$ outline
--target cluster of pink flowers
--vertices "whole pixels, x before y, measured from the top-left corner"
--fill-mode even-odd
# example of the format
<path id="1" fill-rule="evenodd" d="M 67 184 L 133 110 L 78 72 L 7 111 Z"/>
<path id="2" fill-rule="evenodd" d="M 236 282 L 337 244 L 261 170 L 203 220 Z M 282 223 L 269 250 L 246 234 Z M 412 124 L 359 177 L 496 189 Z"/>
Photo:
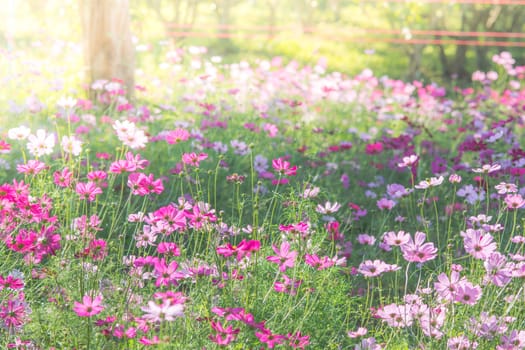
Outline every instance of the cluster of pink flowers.
<path id="1" fill-rule="evenodd" d="M 31 196 L 28 185 L 23 182 L 18 182 L 14 179 L 13 184 L 4 184 L 0 186 L 0 198 L 2 209 L 2 214 L 0 217 L 0 227 L 2 230 L 0 237 L 9 249 L 23 255 L 25 262 L 35 264 L 40 263 L 46 256 L 53 255 L 61 248 L 60 242 L 61 238 L 57 232 L 58 224 L 56 221 L 56 217 L 51 215 L 52 205 L 51 199 L 45 195 L 38 199 Z"/>
<path id="2" fill-rule="evenodd" d="M 218 345 L 227 345 L 235 341 L 238 335 L 241 331 L 241 328 L 235 328 L 230 322 L 240 323 L 253 329 L 255 335 L 261 343 L 266 345 L 270 350 L 276 346 L 281 344 L 286 345 L 293 349 L 305 349 L 310 343 L 308 335 L 303 335 L 299 330 L 294 333 L 282 334 L 273 333 L 265 324 L 265 321 L 260 322 L 256 322 L 254 316 L 243 308 L 227 308 L 213 307 L 212 312 L 219 318 L 225 320 L 223 321 L 210 319 L 210 324 L 213 332 L 208 338 Z"/>

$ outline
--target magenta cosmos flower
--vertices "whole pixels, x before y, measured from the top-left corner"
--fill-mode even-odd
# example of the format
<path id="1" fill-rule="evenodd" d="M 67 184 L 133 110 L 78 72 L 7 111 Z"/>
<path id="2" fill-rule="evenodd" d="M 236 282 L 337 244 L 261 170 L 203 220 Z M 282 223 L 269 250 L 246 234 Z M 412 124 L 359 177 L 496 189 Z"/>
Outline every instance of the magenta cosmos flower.
<path id="1" fill-rule="evenodd" d="M 289 176 L 295 176 L 297 172 L 297 166 L 291 166 L 291 164 L 287 161 L 282 158 L 278 158 L 273 160 L 272 161 L 272 165 L 275 170 L 280 173 Z"/>
<path id="2" fill-rule="evenodd" d="M 273 256 L 267 256 L 266 260 L 279 265 L 279 269 L 282 273 L 288 268 L 292 268 L 295 264 L 295 260 L 298 254 L 296 251 L 290 251 L 290 244 L 287 242 L 283 242 L 279 248 L 272 244 L 272 248 L 277 255 Z"/>
<path id="3" fill-rule="evenodd" d="M 83 298 L 82 303 L 75 301 L 73 309 L 77 314 L 78 316 L 83 317 L 90 317 L 98 314 L 104 310 L 104 306 L 101 305 L 103 297 L 101 295 L 97 295 L 94 299 L 88 295 L 84 295 Z"/>

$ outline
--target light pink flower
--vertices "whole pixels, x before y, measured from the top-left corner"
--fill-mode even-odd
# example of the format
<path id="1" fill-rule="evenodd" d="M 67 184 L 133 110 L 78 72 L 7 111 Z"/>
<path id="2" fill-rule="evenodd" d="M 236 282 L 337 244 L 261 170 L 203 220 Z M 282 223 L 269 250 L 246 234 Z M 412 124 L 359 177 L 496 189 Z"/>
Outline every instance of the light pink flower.
<path id="1" fill-rule="evenodd" d="M 406 244 L 401 245 L 401 249 L 403 253 L 403 256 L 407 261 L 412 262 L 423 263 L 434 259 L 437 255 L 437 248 L 435 248 L 433 243 L 429 242 L 425 243 L 424 242 L 426 238 L 426 234 L 422 232 L 416 232 L 412 241 L 412 237 Z"/>

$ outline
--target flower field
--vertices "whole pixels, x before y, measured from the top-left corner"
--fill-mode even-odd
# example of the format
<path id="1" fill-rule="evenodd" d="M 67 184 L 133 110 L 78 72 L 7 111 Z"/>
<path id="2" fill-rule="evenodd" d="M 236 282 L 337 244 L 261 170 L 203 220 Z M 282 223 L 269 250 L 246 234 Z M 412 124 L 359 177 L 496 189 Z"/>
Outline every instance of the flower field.
<path id="1" fill-rule="evenodd" d="M 27 52 L 2 51 L 0 61 L 11 69 L 4 79 L 0 140 L 0 347 L 12 349 L 439 349 L 525 349 L 525 149 L 525 69 L 506 52 L 493 56 L 493 72 L 475 72 L 471 86 L 446 88 L 419 81 L 407 82 L 376 76 L 369 69 L 354 77 L 327 71 L 325 61 L 309 67 L 278 58 L 227 65 L 198 46 L 163 53 L 155 71 L 139 71 L 135 99 L 129 101 L 120 81 L 99 81 L 80 90 L 68 90 L 76 75 L 45 62 L 27 58 Z"/>

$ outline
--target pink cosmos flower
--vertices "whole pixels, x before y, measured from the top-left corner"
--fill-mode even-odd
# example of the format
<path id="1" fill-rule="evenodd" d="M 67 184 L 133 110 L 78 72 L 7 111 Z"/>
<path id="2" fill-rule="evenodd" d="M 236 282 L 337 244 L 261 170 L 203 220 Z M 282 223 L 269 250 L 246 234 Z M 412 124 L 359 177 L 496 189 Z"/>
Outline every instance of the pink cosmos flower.
<path id="1" fill-rule="evenodd" d="M 460 274 L 456 271 L 452 271 L 450 278 L 444 273 L 439 274 L 437 278 L 439 280 L 434 283 L 434 288 L 438 294 L 440 298 L 448 301 L 452 301 L 455 299 L 457 291 L 457 286 L 461 283 L 467 281 L 464 278 L 460 279 Z"/>
<path id="2" fill-rule="evenodd" d="M 413 186 L 417 189 L 427 189 L 431 187 L 435 187 L 441 185 L 443 182 L 445 177 L 441 176 L 437 178 L 436 177 L 432 177 L 429 179 L 424 180 L 419 183 L 420 184 Z"/>
<path id="3" fill-rule="evenodd" d="M 320 257 L 315 254 L 305 254 L 305 263 L 315 268 L 319 271 L 323 270 L 330 267 L 334 266 L 336 262 L 336 260 L 328 257 L 329 256 Z"/>
<path id="4" fill-rule="evenodd" d="M 469 282 L 467 281 L 458 284 L 457 289 L 455 296 L 454 301 L 469 305 L 474 305 L 478 302 L 482 295 L 482 291 L 480 287 Z"/>
<path id="5" fill-rule="evenodd" d="M 98 194 L 102 194 L 103 193 L 100 187 L 97 187 L 95 183 L 91 181 L 90 181 L 86 183 L 78 183 L 76 186 L 76 191 L 78 195 L 79 195 L 81 199 L 86 199 L 89 201 L 93 201 Z"/>
<path id="6" fill-rule="evenodd" d="M 366 234 L 360 234 L 357 236 L 357 240 L 359 244 L 363 245 L 367 245 L 372 246 L 375 244 L 376 240 L 376 238 L 370 235 Z"/>
<path id="7" fill-rule="evenodd" d="M 286 336 L 277 334 L 273 334 L 269 329 L 264 329 L 261 331 L 256 331 L 255 334 L 260 341 L 261 342 L 266 344 L 269 349 L 273 349 L 276 345 L 281 344 L 286 340 Z"/>
<path id="8" fill-rule="evenodd" d="M 474 341 L 471 342 L 466 336 L 462 335 L 459 336 L 450 338 L 447 342 L 447 346 L 449 350 L 464 350 L 475 349 L 478 347 L 478 343 Z"/>
<path id="9" fill-rule="evenodd" d="M 508 335 L 502 335 L 500 340 L 500 344 L 497 346 L 496 350 L 504 350 L 525 349 L 525 330 L 518 331 L 513 329 Z"/>
<path id="10" fill-rule="evenodd" d="M 101 295 L 97 295 L 94 299 L 88 295 L 84 295 L 83 298 L 82 303 L 75 301 L 73 309 L 77 314 L 78 316 L 83 317 L 90 317 L 98 314 L 104 310 L 104 306 L 102 306 L 102 301 L 103 297 Z"/>
<path id="11" fill-rule="evenodd" d="M 278 158 L 273 160 L 272 161 L 272 165 L 274 169 L 278 172 L 287 176 L 295 176 L 297 173 L 297 166 L 291 166 L 291 164 L 287 161 L 282 158 Z"/>
<path id="12" fill-rule="evenodd" d="M 501 169 L 501 165 L 497 164 L 492 165 L 488 164 L 486 164 L 481 167 L 482 168 L 476 168 L 472 169 L 473 172 L 478 173 L 484 173 L 489 174 L 487 173 L 492 173 Z"/>
<path id="13" fill-rule="evenodd" d="M 219 345 L 227 345 L 231 343 L 236 337 L 236 336 L 240 331 L 239 327 L 234 329 L 232 325 L 226 326 L 217 321 L 210 320 L 211 327 L 216 333 L 209 336 L 210 340 Z"/>
<path id="14" fill-rule="evenodd" d="M 269 256 L 265 259 L 268 261 L 279 264 L 279 269 L 282 273 L 288 268 L 293 268 L 295 264 L 295 260 L 298 254 L 296 251 L 290 251 L 290 244 L 284 241 L 278 249 L 276 245 L 272 245 L 272 248 L 277 255 L 275 256 Z"/>
<path id="15" fill-rule="evenodd" d="M 367 334 L 367 329 L 363 327 L 359 327 L 356 331 L 348 331 L 347 333 L 348 337 L 353 338 L 357 338 L 363 336 Z"/>
<path id="16" fill-rule="evenodd" d="M 5 288 L 13 289 L 14 290 L 21 289 L 24 287 L 24 283 L 21 279 L 13 277 L 12 275 L 8 275 L 8 276 L 4 278 L 1 274 L 0 276 L 0 290 L 4 289 Z"/>
<path id="17" fill-rule="evenodd" d="M 406 156 L 402 158 L 402 162 L 398 163 L 397 165 L 399 168 L 410 167 L 416 163 L 419 159 L 420 158 L 416 155 L 409 155 L 411 156 Z"/>
<path id="18" fill-rule="evenodd" d="M 190 136 L 189 132 L 186 130 L 181 128 L 177 128 L 177 129 L 170 131 L 165 137 L 166 142 L 169 144 L 175 144 L 188 140 Z"/>
<path id="19" fill-rule="evenodd" d="M 68 169 L 70 168 L 66 167 L 61 171 L 58 171 L 54 172 L 53 176 L 54 182 L 57 186 L 64 187 L 69 187 L 71 184 L 73 180 L 73 173 Z"/>
<path id="20" fill-rule="evenodd" d="M 11 150 L 11 145 L 3 140 L 0 140 L 0 154 L 6 154 L 10 152 Z"/>
<path id="21" fill-rule="evenodd" d="M 366 145 L 365 150 L 366 154 L 372 155 L 376 154 L 380 154 L 383 150 L 383 145 L 381 142 L 377 142 L 375 143 L 371 143 Z"/>
<path id="22" fill-rule="evenodd" d="M 517 185 L 510 183 L 509 183 L 502 182 L 495 186 L 495 188 L 498 192 L 498 194 L 516 193 L 518 190 Z"/>
<path id="23" fill-rule="evenodd" d="M 274 289 L 276 292 L 285 293 L 292 295 L 296 295 L 299 288 L 303 281 L 301 280 L 296 280 L 290 279 L 287 275 L 283 274 L 282 276 L 284 281 L 276 281 L 274 284 Z"/>
<path id="24" fill-rule="evenodd" d="M 376 204 L 377 204 L 377 207 L 381 210 L 391 210 L 396 204 L 396 202 L 392 200 L 385 198 L 381 198 L 383 199 L 378 200 Z"/>
<path id="25" fill-rule="evenodd" d="M 43 170 L 46 169 L 46 164 L 37 160 L 30 160 L 25 164 L 21 164 L 17 165 L 17 172 L 31 175 L 35 175 L 39 173 Z"/>
<path id="26" fill-rule="evenodd" d="M 309 343 L 310 336 L 308 335 L 302 335 L 298 330 L 295 334 L 289 333 L 286 336 L 289 342 L 288 343 L 289 346 L 294 349 L 304 349 Z"/>
<path id="27" fill-rule="evenodd" d="M 454 184 L 456 183 L 460 183 L 462 180 L 461 176 L 457 174 L 451 174 L 449 177 L 449 182 Z"/>
<path id="28" fill-rule="evenodd" d="M 365 277 L 376 277 L 387 271 L 388 263 L 387 265 L 384 261 L 378 260 L 377 259 L 373 261 L 371 260 L 367 260 L 361 263 L 357 271 Z"/>
<path id="29" fill-rule="evenodd" d="M 94 182 L 99 186 L 103 188 L 105 188 L 107 187 L 107 183 L 104 181 L 107 177 L 107 173 L 103 171 L 92 171 L 87 174 L 87 179 L 90 180 Z"/>
<path id="30" fill-rule="evenodd" d="M 140 154 L 135 155 L 131 152 L 127 152 L 125 156 L 127 161 L 134 164 L 136 168 L 142 170 L 149 165 L 149 161 L 146 159 L 142 159 Z"/>
<path id="31" fill-rule="evenodd" d="M 132 190 L 132 194 L 142 196 L 152 193 L 160 194 L 164 189 L 164 187 L 161 179 L 155 180 L 153 174 L 146 175 L 142 173 L 133 173 L 129 175 L 127 185 Z"/>
<path id="32" fill-rule="evenodd" d="M 525 204 L 525 199 L 519 194 L 508 194 L 504 199 L 504 201 L 507 207 L 507 209 L 512 210 L 522 208 Z"/>
<path id="33" fill-rule="evenodd" d="M 205 153 L 201 153 L 198 155 L 195 153 L 184 153 L 182 156 L 182 162 L 187 165 L 197 167 L 199 167 L 200 163 L 200 161 L 204 160 L 208 158 L 208 155 Z"/>
<path id="34" fill-rule="evenodd" d="M 374 337 L 369 337 L 371 338 L 366 338 L 361 341 L 361 343 L 357 344 L 354 349 L 355 350 L 382 350 L 383 348 L 380 344 L 379 345 Z"/>
<path id="35" fill-rule="evenodd" d="M 267 123 L 263 125 L 263 130 L 267 132 L 269 137 L 273 138 L 276 137 L 279 131 L 277 126 L 273 124 Z"/>
<path id="36" fill-rule="evenodd" d="M 157 247 L 157 251 L 159 254 L 163 254 L 175 256 L 180 256 L 181 252 L 179 247 L 178 247 L 176 243 L 172 242 L 161 242 Z"/>
<path id="37" fill-rule="evenodd" d="M 331 202 L 327 201 L 324 205 L 320 205 L 320 204 L 316 207 L 316 211 L 319 213 L 327 215 L 330 215 L 337 212 L 341 207 L 341 205 L 339 203 L 335 202 L 332 204 Z"/>
<path id="38" fill-rule="evenodd" d="M 434 259 L 437 255 L 437 248 L 435 248 L 433 243 L 430 242 L 424 243 L 426 236 L 426 234 L 422 232 L 416 232 L 412 241 L 412 237 L 409 242 L 406 243 L 401 246 L 401 251 L 402 249 L 404 259 L 411 262 L 423 263 Z"/>
<path id="39" fill-rule="evenodd" d="M 217 254 L 227 257 L 237 254 L 237 260 L 241 260 L 245 256 L 249 257 L 252 251 L 256 251 L 260 249 L 260 242 L 257 240 L 253 240 L 247 241 L 243 239 L 238 245 L 232 245 L 230 242 L 225 245 L 216 247 Z"/>
<path id="40" fill-rule="evenodd" d="M 23 326 L 27 321 L 27 317 L 30 310 L 29 310 L 27 302 L 24 299 L 24 295 L 23 293 L 14 298 L 11 294 L 8 299 L 9 300 L 3 302 L 0 306 L 0 325 L 5 328 L 11 332 Z"/>
<path id="41" fill-rule="evenodd" d="M 110 165 L 109 172 L 119 174 L 127 172 L 132 172 L 136 171 L 137 167 L 135 163 L 127 160 L 117 160 Z"/>
<path id="42" fill-rule="evenodd" d="M 507 265 L 507 261 L 505 256 L 498 252 L 492 252 L 489 256 L 484 262 L 484 266 L 486 270 L 488 279 L 495 285 L 499 287 L 502 287 L 506 285 L 511 281 L 512 277 L 512 269 Z"/>
<path id="43" fill-rule="evenodd" d="M 410 234 L 407 233 L 403 231 L 399 231 L 396 233 L 392 231 L 390 232 L 386 232 L 383 237 L 383 241 L 387 244 L 391 246 L 400 246 L 410 241 Z"/>
<path id="44" fill-rule="evenodd" d="M 493 236 L 482 230 L 467 229 L 466 231 L 461 231 L 460 235 L 463 236 L 465 251 L 477 259 L 485 259 L 489 257 L 492 252 L 496 251 L 497 245 L 493 240 Z"/>
<path id="45" fill-rule="evenodd" d="M 178 263 L 175 261 L 171 261 L 168 265 L 164 258 L 157 260 L 154 264 L 154 272 L 153 274 L 156 278 L 155 286 L 157 287 L 164 286 L 168 286 L 172 284 L 176 284 Z"/>
<path id="46" fill-rule="evenodd" d="M 398 327 L 402 328 L 411 326 L 413 322 L 413 318 L 410 309 L 410 305 L 402 305 L 390 304 L 385 306 L 377 311 L 377 316 L 387 323 L 390 327 Z"/>

